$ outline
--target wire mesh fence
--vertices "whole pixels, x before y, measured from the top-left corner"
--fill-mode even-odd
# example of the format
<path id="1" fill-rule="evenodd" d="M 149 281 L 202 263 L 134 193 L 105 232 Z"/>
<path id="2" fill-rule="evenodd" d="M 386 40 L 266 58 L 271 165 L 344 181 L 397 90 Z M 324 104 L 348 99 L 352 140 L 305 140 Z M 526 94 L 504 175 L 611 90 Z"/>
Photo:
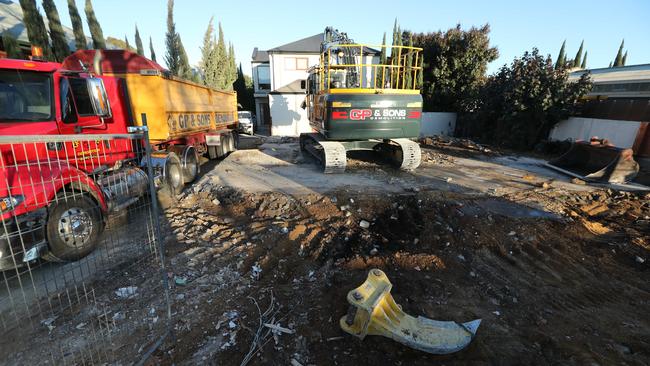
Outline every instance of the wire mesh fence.
<path id="1" fill-rule="evenodd" d="M 116 135 L 0 136 L 0 354 L 4 356 L 0 363 L 15 364 L 97 364 L 131 362 L 144 358 L 166 335 L 169 329 L 171 314 L 158 217 L 158 209 L 150 161 L 151 157 L 146 131 L 139 133 Z M 128 339 L 139 339 L 136 343 L 124 341 Z"/>

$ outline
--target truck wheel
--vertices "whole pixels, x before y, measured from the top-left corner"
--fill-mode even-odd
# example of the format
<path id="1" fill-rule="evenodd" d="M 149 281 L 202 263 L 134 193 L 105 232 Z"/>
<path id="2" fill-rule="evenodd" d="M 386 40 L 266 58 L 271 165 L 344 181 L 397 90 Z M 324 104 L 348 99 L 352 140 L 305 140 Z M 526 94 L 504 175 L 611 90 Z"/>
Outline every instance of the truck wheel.
<path id="1" fill-rule="evenodd" d="M 103 224 L 99 206 L 89 197 L 85 194 L 75 193 L 67 197 L 60 194 L 50 208 L 49 217 L 47 223 L 47 236 L 51 255 L 59 260 L 70 261 L 81 259 L 90 253 L 97 244 L 98 238 L 103 228 Z"/>
<path id="2" fill-rule="evenodd" d="M 193 147 L 188 147 L 186 152 L 185 150 L 184 152 L 183 167 L 184 183 L 189 183 L 193 182 L 200 172 L 200 164 L 198 155 Z"/>
<path id="3" fill-rule="evenodd" d="M 230 151 L 236 151 L 239 149 L 240 137 L 238 132 L 237 131 L 233 131 L 232 133 L 233 137 L 233 149 Z"/>
<path id="4" fill-rule="evenodd" d="M 184 182 L 183 175 L 183 171 L 180 158 L 174 153 L 169 153 L 167 160 L 165 164 L 165 172 L 164 176 L 166 185 L 169 190 L 171 196 L 175 196 L 181 192 L 183 188 Z"/>

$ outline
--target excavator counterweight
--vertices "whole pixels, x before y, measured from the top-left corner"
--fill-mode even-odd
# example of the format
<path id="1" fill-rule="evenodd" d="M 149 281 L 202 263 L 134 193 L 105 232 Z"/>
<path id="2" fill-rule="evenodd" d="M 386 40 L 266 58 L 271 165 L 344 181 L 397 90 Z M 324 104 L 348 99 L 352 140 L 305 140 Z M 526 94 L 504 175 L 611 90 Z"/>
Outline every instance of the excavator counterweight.
<path id="1" fill-rule="evenodd" d="M 320 63 L 309 70 L 305 106 L 308 110 L 309 121 L 314 133 L 300 134 L 301 148 L 319 161 L 323 167 L 325 173 L 339 173 L 345 171 L 347 151 L 366 150 L 375 151 L 401 170 L 413 170 L 419 166 L 421 158 L 420 145 L 410 140 L 419 137 L 422 109 L 422 99 L 417 81 L 421 63 L 420 48 L 405 46 L 371 46 L 354 43 L 346 34 L 328 27 L 321 45 Z"/>

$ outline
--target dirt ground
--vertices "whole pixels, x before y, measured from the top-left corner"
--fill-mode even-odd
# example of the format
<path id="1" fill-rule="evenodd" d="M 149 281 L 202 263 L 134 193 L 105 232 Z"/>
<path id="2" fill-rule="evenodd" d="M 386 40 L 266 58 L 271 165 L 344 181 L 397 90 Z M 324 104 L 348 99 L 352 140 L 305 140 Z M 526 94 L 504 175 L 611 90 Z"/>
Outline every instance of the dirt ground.
<path id="1" fill-rule="evenodd" d="M 485 151 L 451 151 L 433 146 L 425 151 L 425 163 L 417 173 L 398 173 L 387 167 L 361 160 L 352 161 L 349 174 L 338 176 L 322 176 L 309 159 L 300 155 L 295 143 L 276 141 L 261 146 L 259 150 L 242 150 L 204 171 L 205 175 L 165 210 L 164 228 L 173 287 L 174 337 L 165 343 L 153 357 L 151 363 L 240 365 L 244 359 L 252 365 L 355 365 L 502 364 L 649 365 L 650 359 L 650 286 L 647 261 L 650 248 L 650 195 L 646 192 L 626 192 L 572 183 L 549 172 L 543 176 L 500 163 L 502 158 Z M 408 348 L 386 338 L 371 335 L 362 341 L 343 332 L 337 323 L 347 310 L 346 293 L 363 282 L 371 268 L 383 269 L 393 284 L 392 295 L 408 314 L 461 322 L 483 318 L 477 336 L 466 350 L 447 356 L 431 355 Z M 271 323 L 293 330 L 293 334 L 274 334 L 259 323 Z M 484 179 L 477 184 L 472 178 L 478 174 Z M 362 219 L 371 225 L 363 229 Z"/>
<path id="2" fill-rule="evenodd" d="M 415 173 L 398 172 L 363 155 L 354 156 L 345 175 L 323 175 L 310 158 L 302 155 L 294 139 L 268 139 L 264 144 L 253 138 L 242 141 L 244 149 L 202 167 L 202 176 L 173 201 L 161 195 L 163 232 L 172 302 L 173 332 L 147 362 L 151 364 L 212 365 L 558 365 L 650 365 L 650 192 L 641 190 L 627 191 L 570 180 L 540 166 L 541 160 L 492 151 L 477 145 L 453 145 L 423 140 L 423 164 Z M 393 284 L 392 295 L 409 315 L 461 322 L 483 319 L 476 337 L 466 349 L 452 355 L 430 355 L 376 335 L 359 340 L 341 330 L 338 320 L 348 312 L 347 293 L 361 284 L 373 267 L 383 270 Z M 159 329 L 164 308 L 160 288 L 150 282 L 158 277 L 157 266 L 133 265 L 113 272 L 125 272 L 122 280 L 94 287 L 111 292 L 96 296 L 109 310 L 117 287 L 136 286 L 141 292 L 126 310 L 109 312 L 127 316 L 112 322 L 111 356 L 129 365 L 143 356 L 150 344 L 142 343 Z M 44 342 L 74 334 L 74 325 L 87 321 L 77 313 L 67 323 L 57 320 L 55 332 L 41 331 Z M 126 326 L 138 309 L 147 315 L 136 324 Z M 273 333 L 264 323 L 283 327 L 288 331 Z"/>

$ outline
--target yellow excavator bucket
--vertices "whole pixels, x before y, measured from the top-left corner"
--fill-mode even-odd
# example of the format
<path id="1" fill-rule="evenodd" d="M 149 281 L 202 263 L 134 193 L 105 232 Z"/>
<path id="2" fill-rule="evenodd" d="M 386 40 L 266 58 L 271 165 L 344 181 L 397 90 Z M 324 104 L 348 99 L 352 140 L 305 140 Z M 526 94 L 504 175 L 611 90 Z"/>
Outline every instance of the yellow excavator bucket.
<path id="1" fill-rule="evenodd" d="M 419 316 L 417 318 L 403 312 L 401 306 L 397 304 L 390 293 L 392 285 L 383 271 L 373 268 L 368 275 L 367 279 L 362 285 L 348 293 L 347 299 L 350 304 L 348 314 L 340 319 L 340 325 L 343 330 L 363 340 L 366 335 L 379 335 L 390 338 L 409 347 L 433 354 L 447 354 L 459 351 L 467 346 L 474 337 L 481 322 L 480 319 L 460 324 L 453 321 L 438 321 Z"/>

